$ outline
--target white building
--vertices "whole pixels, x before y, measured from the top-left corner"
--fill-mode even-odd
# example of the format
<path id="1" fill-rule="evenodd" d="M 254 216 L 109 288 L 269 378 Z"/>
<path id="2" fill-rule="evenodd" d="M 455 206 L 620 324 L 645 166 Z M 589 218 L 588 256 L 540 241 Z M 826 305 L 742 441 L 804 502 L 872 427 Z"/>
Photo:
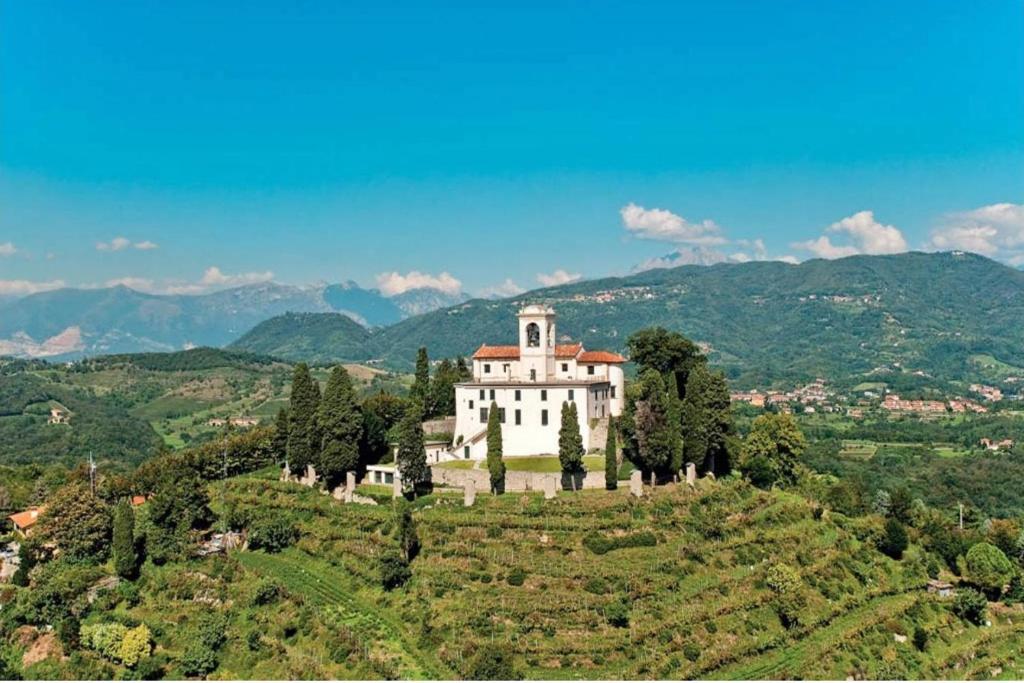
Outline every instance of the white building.
<path id="1" fill-rule="evenodd" d="M 576 403 L 584 449 L 603 448 L 605 443 L 593 443 L 594 432 L 604 433 L 608 417 L 621 415 L 624 399 L 623 356 L 605 351 L 586 351 L 580 343 L 556 344 L 555 312 L 547 306 L 531 305 L 519 311 L 519 345 L 481 346 L 473 356 L 473 381 L 456 384 L 456 422 L 451 456 L 462 459 L 482 459 L 486 457 L 486 429 L 489 409 L 493 401 L 497 405 L 502 426 L 503 450 L 506 456 L 557 454 L 562 403 L 567 401 Z"/>

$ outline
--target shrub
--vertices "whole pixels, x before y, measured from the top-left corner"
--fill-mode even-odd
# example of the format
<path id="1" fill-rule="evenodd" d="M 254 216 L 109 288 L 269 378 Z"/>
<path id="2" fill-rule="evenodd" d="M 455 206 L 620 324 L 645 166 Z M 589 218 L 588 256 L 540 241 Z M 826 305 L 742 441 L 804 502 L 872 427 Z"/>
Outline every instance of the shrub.
<path id="1" fill-rule="evenodd" d="M 268 605 L 276 601 L 282 592 L 280 586 L 275 582 L 267 578 L 263 578 L 255 585 L 251 601 L 251 605 L 256 606 Z"/>
<path id="2" fill-rule="evenodd" d="M 522 677 L 515 669 L 511 652 L 504 647 L 492 644 L 488 644 L 483 646 L 471 662 L 466 678 L 473 680 L 517 680 Z"/>
<path id="3" fill-rule="evenodd" d="M 976 625 L 981 625 L 984 620 L 987 607 L 987 600 L 981 592 L 968 588 L 959 590 L 953 603 L 952 610 L 958 617 Z"/>
<path id="4" fill-rule="evenodd" d="M 699 658 L 702 651 L 699 645 L 693 642 L 687 642 L 684 646 L 682 651 L 687 660 L 691 662 L 696 662 Z"/>
<path id="5" fill-rule="evenodd" d="M 646 531 L 615 537 L 608 537 L 598 533 L 588 534 L 583 540 L 583 545 L 596 554 L 602 555 L 614 550 L 633 547 L 648 547 L 657 545 L 657 537 L 651 532 Z"/>
<path id="6" fill-rule="evenodd" d="M 150 656 L 152 645 L 152 637 L 149 628 L 144 624 L 128 630 L 123 639 L 121 645 L 119 658 L 124 665 L 130 668 L 134 667 L 143 659 Z"/>
<path id="7" fill-rule="evenodd" d="M 299 532 L 293 521 L 281 516 L 264 514 L 258 517 L 251 522 L 249 529 L 249 548 L 253 550 L 264 550 L 270 553 L 278 552 L 294 544 L 299 539 Z"/>
<path id="8" fill-rule="evenodd" d="M 517 567 L 510 571 L 510 572 L 506 579 L 507 583 L 512 586 L 522 586 L 526 577 L 526 573 L 521 567 Z"/>
<path id="9" fill-rule="evenodd" d="M 385 590 L 389 591 L 402 586 L 411 578 L 411 571 L 408 564 L 402 556 L 396 552 L 391 551 L 384 554 L 380 560 L 380 573 L 381 583 Z"/>
<path id="10" fill-rule="evenodd" d="M 610 625 L 620 628 L 626 628 L 629 624 L 629 607 L 624 601 L 615 601 L 605 606 L 604 611 L 604 616 Z"/>
<path id="11" fill-rule="evenodd" d="M 608 590 L 608 586 L 605 580 L 600 577 L 591 577 L 584 583 L 584 590 L 595 595 L 604 595 Z"/>
<path id="12" fill-rule="evenodd" d="M 181 668 L 183 674 L 187 676 L 204 676 L 217 668 L 219 662 L 216 652 L 200 643 L 193 643 L 187 647 L 179 661 Z"/>
<path id="13" fill-rule="evenodd" d="M 908 546 L 908 540 L 906 531 L 902 523 L 894 517 L 891 517 L 886 520 L 884 534 L 878 542 L 878 549 L 885 554 L 893 559 L 898 560 L 902 559 L 903 554 Z"/>
<path id="14" fill-rule="evenodd" d="M 928 640 L 928 633 L 920 626 L 916 626 L 913 635 L 913 644 L 917 650 L 923 652 L 927 648 Z"/>

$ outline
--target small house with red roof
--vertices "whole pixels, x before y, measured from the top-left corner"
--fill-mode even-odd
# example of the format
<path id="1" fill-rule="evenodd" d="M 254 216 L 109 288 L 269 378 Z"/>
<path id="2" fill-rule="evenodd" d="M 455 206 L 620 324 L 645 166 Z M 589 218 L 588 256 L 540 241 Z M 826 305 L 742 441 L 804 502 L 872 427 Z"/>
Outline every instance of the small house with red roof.
<path id="1" fill-rule="evenodd" d="M 608 418 L 621 415 L 624 404 L 624 376 L 622 366 L 626 359 L 617 353 L 586 350 L 580 342 L 558 342 L 554 309 L 532 304 L 518 313 L 519 344 L 481 345 L 472 357 L 472 381 L 456 384 L 456 412 L 455 435 L 451 456 L 460 459 L 484 459 L 486 455 L 486 427 L 492 403 L 496 406 L 502 427 L 503 453 L 509 456 L 557 454 L 562 405 L 569 402 L 576 405 L 584 449 L 604 447 L 594 436 L 606 432 Z"/>
<path id="2" fill-rule="evenodd" d="M 23 537 L 28 537 L 33 531 L 40 517 L 45 511 L 45 506 L 33 508 L 7 516 L 14 526 L 15 531 Z"/>

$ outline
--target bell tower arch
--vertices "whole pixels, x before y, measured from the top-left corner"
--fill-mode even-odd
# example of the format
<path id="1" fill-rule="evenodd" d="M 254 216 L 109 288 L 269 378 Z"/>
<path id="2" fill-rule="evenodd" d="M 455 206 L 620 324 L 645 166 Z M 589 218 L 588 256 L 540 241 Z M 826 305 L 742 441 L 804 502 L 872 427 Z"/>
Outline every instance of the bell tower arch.
<path id="1" fill-rule="evenodd" d="M 519 328 L 519 344 L 521 373 L 523 378 L 535 381 L 547 381 L 555 377 L 555 357 L 556 333 L 554 309 L 541 305 L 528 305 L 518 312 Z"/>

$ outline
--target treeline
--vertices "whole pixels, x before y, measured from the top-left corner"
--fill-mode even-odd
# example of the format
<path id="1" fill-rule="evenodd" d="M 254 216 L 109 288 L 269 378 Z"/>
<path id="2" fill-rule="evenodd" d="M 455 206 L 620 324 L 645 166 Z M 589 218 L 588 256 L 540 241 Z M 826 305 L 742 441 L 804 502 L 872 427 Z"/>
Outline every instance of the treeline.
<path id="1" fill-rule="evenodd" d="M 82 360 L 71 365 L 68 372 L 91 372 L 113 366 L 130 365 L 146 370 L 174 372 L 181 371 L 196 371 L 227 367 L 239 367 L 266 366 L 282 362 L 269 356 L 242 351 L 227 350 L 209 347 L 199 347 L 192 349 L 168 353 L 117 354 Z"/>

